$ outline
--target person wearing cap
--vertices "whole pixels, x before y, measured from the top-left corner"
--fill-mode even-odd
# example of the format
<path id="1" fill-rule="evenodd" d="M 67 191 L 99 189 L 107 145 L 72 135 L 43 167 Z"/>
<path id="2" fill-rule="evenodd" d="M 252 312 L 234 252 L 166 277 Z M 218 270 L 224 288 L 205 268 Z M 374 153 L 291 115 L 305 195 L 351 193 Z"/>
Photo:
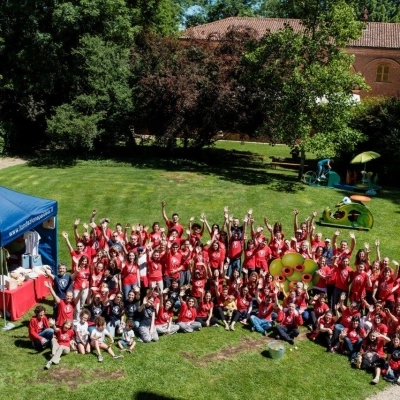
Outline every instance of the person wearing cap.
<path id="1" fill-rule="evenodd" d="M 324 243 L 324 250 L 322 255 L 326 258 L 327 262 L 327 266 L 328 264 L 330 266 L 332 263 L 333 253 L 333 249 L 331 246 L 331 241 L 329 238 L 325 238 Z"/>

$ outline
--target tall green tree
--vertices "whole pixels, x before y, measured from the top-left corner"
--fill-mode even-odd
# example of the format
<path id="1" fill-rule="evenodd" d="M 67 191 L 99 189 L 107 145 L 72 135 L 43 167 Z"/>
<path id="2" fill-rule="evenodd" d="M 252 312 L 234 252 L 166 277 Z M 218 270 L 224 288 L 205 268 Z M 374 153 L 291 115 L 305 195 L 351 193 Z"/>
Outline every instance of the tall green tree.
<path id="1" fill-rule="evenodd" d="M 170 34 L 178 29 L 178 21 L 175 2 L 169 0 L 6 0 L 0 8 L 0 35 L 4 40 L 1 52 L 0 74 L 3 78 L 0 94 L 3 101 L 0 105 L 0 118 L 5 128 L 6 148 L 16 150 L 24 147 L 31 149 L 43 142 L 56 144 L 63 136 L 63 146 L 67 143 L 66 125 L 62 123 L 59 131 L 55 121 L 74 122 L 79 126 L 82 119 L 96 125 L 91 131 L 97 133 L 89 136 L 97 139 L 89 141 L 82 138 L 85 150 L 103 142 L 101 136 L 116 141 L 129 131 L 128 121 L 134 107 L 130 86 L 130 50 L 137 35 L 144 31 Z"/>
<path id="2" fill-rule="evenodd" d="M 260 131 L 274 140 L 292 145 L 299 141 L 304 159 L 304 151 L 312 151 L 322 157 L 337 155 L 344 148 L 353 148 L 362 138 L 361 133 L 349 126 L 353 106 L 350 99 L 352 89 L 365 87 L 364 79 L 359 75 L 350 72 L 353 59 L 342 50 L 348 40 L 359 37 L 363 25 L 356 20 L 352 7 L 342 0 L 334 0 L 323 2 L 302 1 L 296 2 L 296 7 L 301 7 L 302 21 L 304 28 L 301 32 L 295 32 L 288 26 L 282 31 L 268 34 L 245 56 L 250 68 L 248 79 L 264 91 L 265 95 L 262 105 L 265 115 L 264 123 Z"/>

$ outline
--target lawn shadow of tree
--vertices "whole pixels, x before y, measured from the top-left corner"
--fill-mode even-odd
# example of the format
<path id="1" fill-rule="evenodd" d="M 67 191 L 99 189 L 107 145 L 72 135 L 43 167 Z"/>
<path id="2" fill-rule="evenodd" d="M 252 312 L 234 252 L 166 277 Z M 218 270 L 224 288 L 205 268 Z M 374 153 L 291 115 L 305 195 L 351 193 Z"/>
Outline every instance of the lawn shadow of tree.
<path id="1" fill-rule="evenodd" d="M 133 167 L 140 168 L 148 168 L 164 170 L 171 172 L 192 172 L 216 176 L 224 180 L 249 186 L 264 185 L 273 191 L 294 193 L 304 190 L 304 185 L 297 180 L 297 175 L 289 175 L 269 170 L 265 160 L 259 154 L 242 151 L 231 151 L 223 149 L 210 148 L 194 151 L 185 151 L 182 149 L 177 149 L 167 154 L 160 149 L 144 147 L 142 152 L 134 155 L 136 156 L 130 160 Z"/>
<path id="2" fill-rule="evenodd" d="M 103 162 L 111 161 L 116 164 L 128 163 L 136 168 L 145 169 L 164 170 L 170 172 L 191 172 L 216 176 L 223 180 L 248 186 L 265 185 L 268 189 L 279 192 L 294 193 L 305 190 L 305 186 L 297 180 L 297 173 L 287 174 L 284 169 L 280 171 L 272 170 L 262 155 L 246 151 L 229 150 L 212 147 L 201 149 L 190 149 L 176 148 L 171 150 L 155 146 L 139 146 L 129 149 L 124 148 L 110 150 L 107 154 L 97 155 L 85 153 L 80 155 L 66 151 L 48 151 L 38 154 L 27 163 L 31 166 L 45 168 L 67 168 L 75 166 L 79 160 Z"/>

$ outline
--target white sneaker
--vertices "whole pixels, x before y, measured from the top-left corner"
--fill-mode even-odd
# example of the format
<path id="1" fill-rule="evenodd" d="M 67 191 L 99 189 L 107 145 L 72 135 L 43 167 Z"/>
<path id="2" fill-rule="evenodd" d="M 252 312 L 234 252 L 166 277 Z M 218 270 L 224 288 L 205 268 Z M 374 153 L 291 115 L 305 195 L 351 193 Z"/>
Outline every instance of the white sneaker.
<path id="1" fill-rule="evenodd" d="M 98 362 L 102 362 L 103 360 L 103 359 L 102 355 L 99 355 L 98 358 Z"/>
<path id="2" fill-rule="evenodd" d="M 114 358 L 112 359 L 120 359 L 125 357 L 122 355 L 116 355 L 112 357 Z"/>
<path id="3" fill-rule="evenodd" d="M 320 178 L 323 179 L 327 179 L 325 175 L 321 175 Z"/>
<path id="4" fill-rule="evenodd" d="M 45 365 L 45 369 L 47 370 L 51 368 L 51 366 L 52 362 L 50 361 Z"/>

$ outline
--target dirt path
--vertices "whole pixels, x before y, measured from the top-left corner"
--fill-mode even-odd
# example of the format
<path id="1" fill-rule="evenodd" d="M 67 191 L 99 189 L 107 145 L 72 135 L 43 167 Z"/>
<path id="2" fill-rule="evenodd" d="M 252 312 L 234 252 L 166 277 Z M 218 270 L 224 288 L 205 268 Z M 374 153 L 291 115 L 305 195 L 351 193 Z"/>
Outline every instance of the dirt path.
<path id="1" fill-rule="evenodd" d="M 6 168 L 9 167 L 26 163 L 26 160 L 20 159 L 21 158 L 4 157 L 0 157 L 0 169 Z"/>
<path id="2" fill-rule="evenodd" d="M 391 385 L 393 386 L 389 386 L 385 389 L 379 393 L 373 396 L 367 398 L 366 400 L 392 400 L 397 398 L 398 400 L 400 397 L 400 386 L 396 385 Z M 388 385 L 384 381 L 379 383 L 379 385 Z"/>

